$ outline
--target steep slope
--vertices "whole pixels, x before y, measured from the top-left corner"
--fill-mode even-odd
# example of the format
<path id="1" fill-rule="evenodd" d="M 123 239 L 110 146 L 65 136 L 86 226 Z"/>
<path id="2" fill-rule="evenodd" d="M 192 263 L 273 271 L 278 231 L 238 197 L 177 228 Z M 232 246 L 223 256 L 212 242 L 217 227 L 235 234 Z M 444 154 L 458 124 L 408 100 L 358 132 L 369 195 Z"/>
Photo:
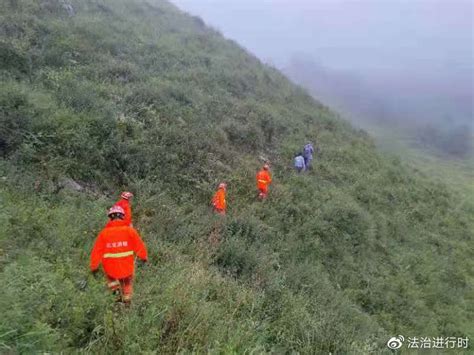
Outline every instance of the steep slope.
<path id="1" fill-rule="evenodd" d="M 184 14 L 165 1 L 85 0 L 13 0 L 2 3 L 0 33 L 0 143 L 1 155 L 0 216 L 1 280 L 4 292 L 0 302 L 0 349 L 7 351 L 52 351 L 81 349 L 96 352 L 175 352 L 179 351 L 214 352 L 381 352 L 390 336 L 473 336 L 473 205 L 460 204 L 457 194 L 391 158 L 378 155 L 369 136 L 352 128 L 273 69 L 266 66 L 196 18 Z M 150 266 L 137 272 L 135 300 L 131 310 L 116 309 L 102 281 L 88 275 L 88 256 L 94 238 L 105 222 L 104 212 L 123 187 L 135 192 L 134 224 L 138 227 L 150 251 Z M 297 176 L 291 170 L 292 154 L 308 139 L 317 140 L 323 151 L 310 175 Z M 271 160 L 275 182 L 268 200 L 261 204 L 255 199 L 254 173 L 261 164 L 260 155 Z M 229 183 L 229 214 L 224 220 L 214 217 L 207 206 L 217 182 L 222 179 Z"/>

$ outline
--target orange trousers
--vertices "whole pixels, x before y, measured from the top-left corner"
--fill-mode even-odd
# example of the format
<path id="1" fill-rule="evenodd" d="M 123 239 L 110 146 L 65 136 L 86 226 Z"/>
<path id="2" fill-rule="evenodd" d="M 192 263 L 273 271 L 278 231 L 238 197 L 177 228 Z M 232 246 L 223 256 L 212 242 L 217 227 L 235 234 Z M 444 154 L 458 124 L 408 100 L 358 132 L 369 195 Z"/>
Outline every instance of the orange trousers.
<path id="1" fill-rule="evenodd" d="M 266 185 L 260 185 L 258 186 L 259 194 L 259 198 L 263 199 L 267 197 L 268 193 L 268 186 Z"/>
<path id="2" fill-rule="evenodd" d="M 221 209 L 214 207 L 214 212 L 221 215 L 225 215 L 226 213 L 227 212 L 223 209 Z"/>
<path id="3" fill-rule="evenodd" d="M 116 292 L 114 291 L 119 291 L 120 293 L 121 300 L 124 302 L 130 302 L 132 297 L 133 289 L 133 275 L 126 278 L 120 279 L 116 279 L 111 277 L 107 275 L 107 285 L 111 291 Z"/>

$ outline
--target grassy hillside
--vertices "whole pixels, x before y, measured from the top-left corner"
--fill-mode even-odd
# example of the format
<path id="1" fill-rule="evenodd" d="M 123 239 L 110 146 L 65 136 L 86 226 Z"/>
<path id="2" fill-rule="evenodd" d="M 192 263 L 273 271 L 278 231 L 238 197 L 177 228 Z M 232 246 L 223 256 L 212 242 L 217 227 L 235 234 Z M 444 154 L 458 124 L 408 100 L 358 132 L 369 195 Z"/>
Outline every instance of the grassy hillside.
<path id="1" fill-rule="evenodd" d="M 411 169 L 398 160 L 378 154 L 368 134 L 353 129 L 282 76 L 197 19 L 184 14 L 165 1 L 117 0 L 2 0 L 0 15 L 0 224 L 0 280 L 4 287 L 0 305 L 0 348 L 2 352 L 64 351 L 83 350 L 94 352 L 219 352 L 388 353 L 385 343 L 392 336 L 474 336 L 473 206 L 448 186 Z M 105 222 L 105 209 L 112 204 L 121 188 L 135 192 L 134 222 L 149 247 L 150 265 L 137 271 L 133 308 L 126 310 L 116 307 L 102 280 L 94 280 L 88 273 L 88 257 L 94 239 Z M 296 175 L 291 170 L 292 155 L 308 139 L 317 139 L 323 151 L 310 175 Z M 264 157 L 272 161 L 274 180 L 268 201 L 257 202 L 253 176 Z M 228 182 L 229 213 L 225 219 L 214 217 L 207 206 L 216 185 L 222 178 Z"/>
<path id="2" fill-rule="evenodd" d="M 428 146 L 421 146 L 415 137 L 405 130 L 394 127 L 389 127 L 372 123 L 363 123 L 363 125 L 369 133 L 375 137 L 376 144 L 382 151 L 399 156 L 411 166 L 421 171 L 431 178 L 445 183 L 453 189 L 457 190 L 465 199 L 474 201 L 474 149 L 463 158 L 458 158 L 442 154 Z M 471 140 L 474 148 L 474 135 Z"/>

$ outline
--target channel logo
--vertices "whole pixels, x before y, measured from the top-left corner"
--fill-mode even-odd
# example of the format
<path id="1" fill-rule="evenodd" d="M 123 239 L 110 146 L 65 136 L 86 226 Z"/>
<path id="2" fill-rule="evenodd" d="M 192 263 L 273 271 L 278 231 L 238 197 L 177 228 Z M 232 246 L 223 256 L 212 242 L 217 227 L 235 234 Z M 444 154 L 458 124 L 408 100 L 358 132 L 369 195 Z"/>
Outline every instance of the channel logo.
<path id="1" fill-rule="evenodd" d="M 388 340 L 387 345 L 388 348 L 393 350 L 401 348 L 405 339 L 404 338 L 402 335 L 397 336 L 399 337 L 393 337 Z"/>

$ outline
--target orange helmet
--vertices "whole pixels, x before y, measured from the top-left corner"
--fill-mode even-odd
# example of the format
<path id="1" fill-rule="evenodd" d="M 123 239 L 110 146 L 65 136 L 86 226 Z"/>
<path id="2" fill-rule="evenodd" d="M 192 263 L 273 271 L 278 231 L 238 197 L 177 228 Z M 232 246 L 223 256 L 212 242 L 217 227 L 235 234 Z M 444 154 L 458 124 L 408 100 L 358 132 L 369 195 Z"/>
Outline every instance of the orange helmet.
<path id="1" fill-rule="evenodd" d="M 227 185 L 226 183 L 222 182 L 218 185 L 218 189 L 222 189 L 220 188 L 225 189 L 226 189 Z"/>
<path id="2" fill-rule="evenodd" d="M 114 214 L 120 214 L 125 215 L 125 212 L 123 208 L 119 206 L 115 205 L 108 210 L 108 216 L 110 216 Z"/>
<path id="3" fill-rule="evenodd" d="M 126 191 L 121 193 L 121 198 L 128 200 L 134 196 L 133 193 Z"/>
<path id="4" fill-rule="evenodd" d="M 268 164 L 264 164 L 263 169 L 265 170 L 269 170 L 269 168 L 270 168 Z"/>

